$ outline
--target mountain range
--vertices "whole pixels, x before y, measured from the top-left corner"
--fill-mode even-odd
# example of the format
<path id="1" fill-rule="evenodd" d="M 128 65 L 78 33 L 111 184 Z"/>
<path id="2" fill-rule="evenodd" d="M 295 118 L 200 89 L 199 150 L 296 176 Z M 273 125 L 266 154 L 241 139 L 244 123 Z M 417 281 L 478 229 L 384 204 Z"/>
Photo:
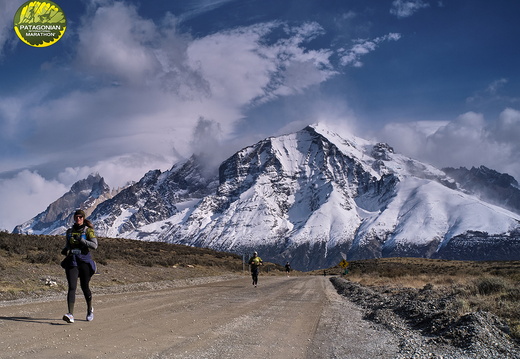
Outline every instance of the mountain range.
<path id="1" fill-rule="evenodd" d="M 335 265 L 343 258 L 350 260 L 397 256 L 471 260 L 520 260 L 520 187 L 513 177 L 482 167 L 469 169 L 437 168 L 397 153 L 387 143 L 375 143 L 354 136 L 335 133 L 321 123 L 290 134 L 265 139 L 237 152 L 217 166 L 211 167 L 203 156 L 195 156 L 175 164 L 169 171 L 151 170 L 141 180 L 115 192 L 111 191 L 98 174 L 75 184 L 70 191 L 34 218 L 16 227 L 14 233 L 61 234 L 72 224 L 71 214 L 76 207 L 85 209 L 94 223 L 98 236 L 130 238 L 149 241 L 161 241 L 204 247 L 247 255 L 256 249 L 264 260 L 282 263 L 289 261 L 294 268 L 304 270 L 323 268 Z"/>

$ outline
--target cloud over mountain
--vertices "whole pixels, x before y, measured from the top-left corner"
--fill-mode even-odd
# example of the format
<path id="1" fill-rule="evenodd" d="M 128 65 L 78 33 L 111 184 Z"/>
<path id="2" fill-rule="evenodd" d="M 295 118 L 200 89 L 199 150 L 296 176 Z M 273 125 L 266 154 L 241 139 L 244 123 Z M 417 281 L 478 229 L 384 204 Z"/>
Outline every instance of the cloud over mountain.
<path id="1" fill-rule="evenodd" d="M 41 177 L 50 188 L 66 188 L 89 173 L 99 172 L 113 188 L 138 179 L 146 172 L 145 161 L 164 171 L 177 161 L 199 152 L 228 154 L 261 139 L 323 120 L 354 129 L 361 137 L 380 136 L 407 154 L 441 166 L 470 166 L 483 164 L 518 177 L 518 148 L 513 139 L 518 129 L 518 52 L 511 44 L 520 34 L 519 27 L 510 26 L 519 10 L 515 1 L 499 7 L 485 0 L 476 0 L 469 8 L 464 1 L 442 2 L 414 0 L 385 2 L 271 1 L 137 1 L 115 0 L 67 2 L 61 5 L 68 19 L 68 29 L 59 43 L 44 49 L 31 48 L 18 40 L 12 28 L 13 15 L 21 4 L 18 0 L 4 0 L 0 5 L 0 87 L 0 188 L 10 188 L 15 183 L 33 186 L 19 189 L 21 196 L 44 189 L 36 184 Z M 12 203 L 14 196 L 3 197 L 3 212 L 16 205 L 16 219 L 0 216 L 0 228 L 9 228 L 36 213 L 34 209 L 45 205 L 43 192 L 29 204 Z M 198 141 L 200 119 L 219 129 L 214 141 Z M 425 124 L 442 123 L 421 147 L 425 136 L 415 132 Z M 22 171 L 34 180 L 22 182 L 16 180 Z M 475 151 L 465 151 L 479 140 L 484 144 Z M 477 152 L 487 163 L 474 163 Z M 482 129 L 481 133 L 472 132 L 470 123 Z M 454 156 L 445 156 L 447 147 Z M 489 163 L 494 155 L 499 160 Z"/>

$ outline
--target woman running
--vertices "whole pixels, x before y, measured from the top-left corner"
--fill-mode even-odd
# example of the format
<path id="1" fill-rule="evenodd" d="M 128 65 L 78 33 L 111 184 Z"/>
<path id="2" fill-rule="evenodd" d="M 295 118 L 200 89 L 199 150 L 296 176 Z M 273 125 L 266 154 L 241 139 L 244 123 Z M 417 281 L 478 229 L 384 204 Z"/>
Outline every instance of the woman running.
<path id="1" fill-rule="evenodd" d="M 251 271 L 252 279 L 254 287 L 257 287 L 258 281 L 259 269 L 260 271 L 259 266 L 263 265 L 263 261 L 259 256 L 258 258 L 258 253 L 255 251 L 252 256 L 249 260 L 249 264 L 251 268 Z"/>
<path id="2" fill-rule="evenodd" d="M 74 315 L 73 317 L 78 277 L 87 305 L 87 312 L 86 321 L 92 321 L 94 317 L 92 305 L 92 295 L 89 287 L 89 283 L 92 276 L 96 271 L 96 265 L 91 256 L 90 249 L 96 249 L 99 245 L 91 222 L 85 218 L 85 212 L 81 210 L 77 210 L 74 214 L 74 225 L 66 232 L 66 244 L 61 253 L 67 257 L 60 263 L 65 270 L 68 283 L 68 292 L 67 297 L 68 309 L 68 313 L 63 316 L 63 320 L 69 323 L 74 323 Z"/>

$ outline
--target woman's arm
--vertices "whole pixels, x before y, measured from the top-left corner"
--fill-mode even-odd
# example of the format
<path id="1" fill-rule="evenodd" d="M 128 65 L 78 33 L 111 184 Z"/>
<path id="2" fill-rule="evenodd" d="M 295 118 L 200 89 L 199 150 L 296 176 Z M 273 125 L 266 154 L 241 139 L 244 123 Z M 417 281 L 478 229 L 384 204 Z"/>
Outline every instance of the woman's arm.
<path id="1" fill-rule="evenodd" d="M 66 242 L 61 252 L 62 255 L 67 255 L 70 247 L 69 240 L 69 232 L 68 230 L 65 236 L 65 240 Z"/>
<path id="2" fill-rule="evenodd" d="M 82 244 L 86 246 L 91 249 L 97 249 L 98 246 L 98 242 L 93 229 L 91 228 L 87 228 L 86 233 L 86 240 L 81 239 Z"/>

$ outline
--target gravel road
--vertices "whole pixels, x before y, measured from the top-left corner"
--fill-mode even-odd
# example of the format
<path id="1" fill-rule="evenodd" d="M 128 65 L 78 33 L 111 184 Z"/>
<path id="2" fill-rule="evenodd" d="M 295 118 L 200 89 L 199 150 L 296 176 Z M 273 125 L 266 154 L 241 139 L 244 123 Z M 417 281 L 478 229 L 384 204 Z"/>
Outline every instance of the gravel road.
<path id="1" fill-rule="evenodd" d="M 66 307 L 65 297 L 34 301 L 0 302 L 0 358 L 174 358 L 269 358 L 273 359 L 324 358 L 449 358 L 450 347 L 442 347 L 439 354 L 427 352 L 431 347 L 420 346 L 420 351 L 414 352 L 406 343 L 417 345 L 422 339 L 413 333 L 403 340 L 403 333 L 390 330 L 384 325 L 365 320 L 363 310 L 338 293 L 328 278 L 319 276 L 279 277 L 261 276 L 258 288 L 253 287 L 248 276 L 223 280 L 213 279 L 168 287 L 151 285 L 145 290 L 102 294 L 94 292 L 95 318 L 93 322 L 85 322 L 83 298 L 79 292 L 76 307 L 76 323 L 68 324 L 60 320 Z"/>

